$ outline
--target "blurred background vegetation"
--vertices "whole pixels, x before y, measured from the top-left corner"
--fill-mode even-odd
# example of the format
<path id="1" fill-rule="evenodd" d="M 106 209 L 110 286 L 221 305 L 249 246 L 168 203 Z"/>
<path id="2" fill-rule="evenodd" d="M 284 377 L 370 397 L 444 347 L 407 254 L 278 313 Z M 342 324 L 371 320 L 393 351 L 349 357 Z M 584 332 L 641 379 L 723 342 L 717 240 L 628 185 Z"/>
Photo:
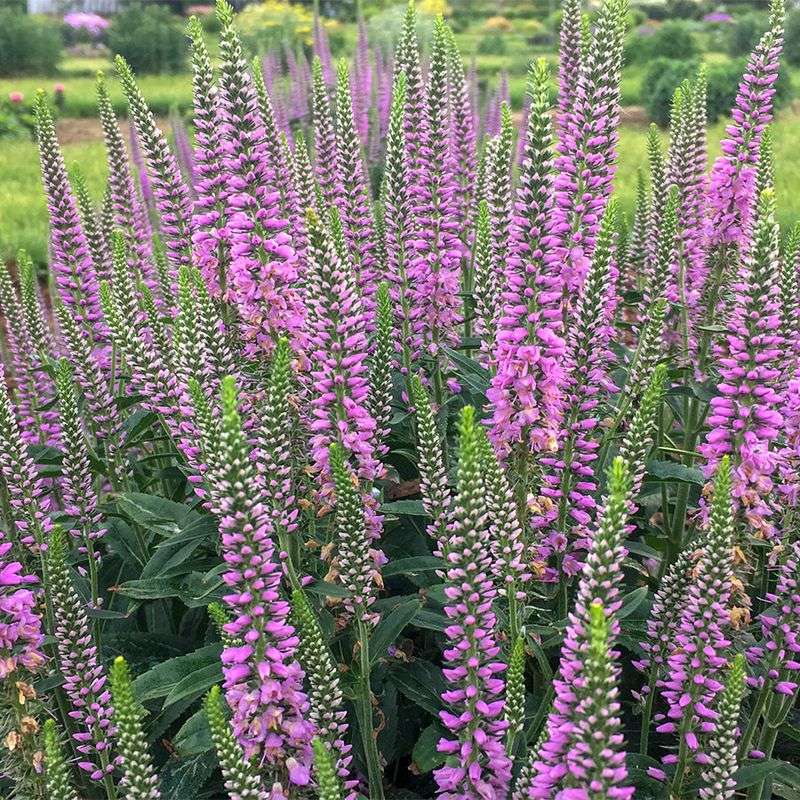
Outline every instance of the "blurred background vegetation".
<path id="1" fill-rule="evenodd" d="M 105 176 L 104 154 L 95 112 L 95 75 L 99 69 L 108 74 L 113 101 L 121 117 L 126 110 L 113 76 L 111 54 L 122 53 L 137 72 L 143 90 L 157 116 L 191 124 L 191 83 L 184 27 L 188 14 L 199 16 L 215 49 L 217 28 L 212 6 L 180 0 L 151 0 L 145 4 L 128 0 L 0 0 L 0 257 L 10 261 L 21 246 L 41 262 L 47 257 L 46 210 L 38 176 L 38 160 L 32 136 L 30 108 L 39 87 L 52 95 L 68 165 L 77 161 L 95 197 L 101 197 Z M 705 63 L 708 76 L 711 156 L 715 154 L 746 58 L 766 26 L 766 0 L 719 2 L 712 0 L 631 0 L 622 91 L 623 113 L 617 190 L 624 208 L 632 208 L 636 170 L 644 164 L 644 139 L 649 122 L 666 125 L 674 87 Z M 507 86 L 513 112 L 523 108 L 526 69 L 533 58 L 543 56 L 556 64 L 560 16 L 558 0 L 417 0 L 421 44 L 426 47 L 435 15 L 443 13 L 453 28 L 466 63 L 474 67 L 483 98 Z M 787 23 L 784 65 L 778 86 L 780 113 L 774 126 L 781 221 L 788 226 L 800 215 L 800 155 L 796 144 L 800 131 L 800 103 L 794 104 L 795 91 L 800 92 L 800 7 L 791 0 Z M 312 0 L 237 0 L 240 31 L 254 54 L 278 51 L 310 56 L 314 8 Z M 334 56 L 353 57 L 359 13 L 364 15 L 371 45 L 390 55 L 399 32 L 405 5 L 391 0 L 319 0 L 319 10 Z M 586 0 L 587 13 L 595 8 L 595 0 Z M 29 13 L 30 8 L 48 13 Z"/>

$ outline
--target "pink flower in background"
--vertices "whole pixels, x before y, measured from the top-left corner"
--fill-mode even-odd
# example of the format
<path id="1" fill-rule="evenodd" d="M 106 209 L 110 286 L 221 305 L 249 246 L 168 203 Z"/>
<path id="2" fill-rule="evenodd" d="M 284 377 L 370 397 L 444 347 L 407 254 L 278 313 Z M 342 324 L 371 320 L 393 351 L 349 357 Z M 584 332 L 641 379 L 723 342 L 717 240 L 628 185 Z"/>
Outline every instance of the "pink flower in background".
<path id="1" fill-rule="evenodd" d="M 63 21 L 66 25 L 74 30 L 87 32 L 91 37 L 96 38 L 100 36 L 110 25 L 110 21 L 102 16 L 93 13 L 85 12 L 70 12 L 64 15 Z"/>
<path id="2" fill-rule="evenodd" d="M 716 24 L 727 23 L 733 23 L 733 17 L 729 14 L 723 11 L 714 11 L 703 16 L 703 22 Z"/>
<path id="3" fill-rule="evenodd" d="M 8 96 L 11 103 L 17 105 L 21 104 L 24 100 L 24 93 L 17 91 L 11 91 Z"/>

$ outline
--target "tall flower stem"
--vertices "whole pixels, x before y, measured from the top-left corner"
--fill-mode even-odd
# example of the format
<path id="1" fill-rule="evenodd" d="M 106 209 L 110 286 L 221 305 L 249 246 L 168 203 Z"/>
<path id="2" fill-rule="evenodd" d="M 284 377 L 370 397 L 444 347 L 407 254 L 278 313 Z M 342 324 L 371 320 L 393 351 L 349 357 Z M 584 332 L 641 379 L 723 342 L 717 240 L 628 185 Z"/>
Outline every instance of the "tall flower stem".
<path id="1" fill-rule="evenodd" d="M 382 771 L 376 738 L 373 731 L 372 695 L 371 682 L 371 664 L 369 646 L 369 636 L 371 628 L 364 619 L 360 618 L 358 622 L 359 653 L 360 659 L 359 688 L 359 697 L 357 703 L 359 710 L 359 724 L 369 785 L 369 797 L 373 800 L 384 800 L 384 795 L 382 776 Z"/>

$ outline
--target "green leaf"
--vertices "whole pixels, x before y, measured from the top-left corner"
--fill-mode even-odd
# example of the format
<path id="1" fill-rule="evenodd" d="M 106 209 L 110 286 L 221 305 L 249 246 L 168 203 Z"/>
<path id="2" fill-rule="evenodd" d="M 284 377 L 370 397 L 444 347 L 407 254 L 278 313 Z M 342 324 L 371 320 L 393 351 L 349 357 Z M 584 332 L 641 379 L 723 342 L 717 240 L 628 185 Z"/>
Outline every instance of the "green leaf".
<path id="1" fill-rule="evenodd" d="M 189 522 L 187 526 L 176 534 L 160 544 L 151 558 L 142 570 L 141 578 L 161 576 L 173 576 L 190 572 L 192 568 L 188 561 L 189 557 L 203 544 L 211 544 L 216 540 L 218 529 L 218 522 L 212 516 L 201 516 Z"/>
<path id="2" fill-rule="evenodd" d="M 167 761 L 161 772 L 161 783 L 163 800 L 185 800 L 196 796 L 210 777 L 216 766 L 216 758 L 210 757 L 208 753 L 204 753 L 182 759 L 171 759 Z"/>
<path id="3" fill-rule="evenodd" d="M 691 467 L 672 461 L 663 461 L 653 460 L 647 463 L 647 473 L 649 478 L 667 482 L 676 482 L 694 484 L 700 486 L 704 485 L 705 481 L 701 472 L 698 468 Z"/>
<path id="4" fill-rule="evenodd" d="M 402 575 L 415 574 L 439 570 L 443 569 L 445 565 L 442 559 L 432 556 L 412 556 L 391 561 L 381 568 L 381 573 L 384 578 L 396 575 Z"/>
<path id="5" fill-rule="evenodd" d="M 214 685 L 222 681 L 222 669 L 221 660 L 217 660 L 200 669 L 196 670 L 179 681 L 172 689 L 164 700 L 164 708 L 188 697 L 198 698 Z"/>
<path id="6" fill-rule="evenodd" d="M 138 600 L 148 600 L 161 599 L 178 596 L 179 592 L 179 588 L 172 580 L 164 578 L 148 578 L 128 581 L 116 587 L 115 591 L 120 594 Z"/>
<path id="7" fill-rule="evenodd" d="M 386 655 L 389 646 L 393 644 L 402 631 L 414 618 L 421 606 L 420 600 L 416 598 L 399 605 L 383 617 L 372 634 L 369 641 L 370 661 L 373 664 Z"/>
<path id="8" fill-rule="evenodd" d="M 399 500 L 393 502 L 384 504 L 380 506 L 379 510 L 381 514 L 392 515 L 397 516 L 401 515 L 416 516 L 428 516 L 423 507 L 422 500 Z"/>
<path id="9" fill-rule="evenodd" d="M 414 617 L 413 622 L 414 626 L 420 628 L 440 632 L 444 632 L 449 623 L 448 619 L 444 614 L 426 609 L 421 609 Z"/>
<path id="10" fill-rule="evenodd" d="M 737 789 L 741 789 L 749 787 L 771 776 L 775 776 L 781 767 L 784 766 L 784 762 L 772 759 L 758 761 L 748 760 L 743 763 L 735 775 Z"/>
<path id="11" fill-rule="evenodd" d="M 171 693 L 176 686 L 188 676 L 193 676 L 210 665 L 219 663 L 221 653 L 223 648 L 221 643 L 215 643 L 198 649 L 193 652 L 162 662 L 138 677 L 133 682 L 133 689 L 137 700 L 141 703 L 158 698 L 165 697 Z"/>
<path id="12" fill-rule="evenodd" d="M 410 662 L 392 665 L 389 671 L 389 678 L 397 687 L 401 693 L 418 706 L 437 717 L 442 707 L 441 694 L 447 688 L 440 668 L 430 662 L 419 659 Z"/>
<path id="13" fill-rule="evenodd" d="M 323 581 L 317 581 L 305 587 L 304 591 L 325 597 L 344 598 L 351 596 L 351 592 L 344 587 L 339 585 Z"/>
<path id="14" fill-rule="evenodd" d="M 647 598 L 649 590 L 647 586 L 642 586 L 630 592 L 623 597 L 622 605 L 616 616 L 619 620 L 632 614 Z"/>
<path id="15" fill-rule="evenodd" d="M 122 494 L 117 497 L 118 510 L 127 517 L 147 530 L 154 530 L 162 535 L 171 536 L 180 532 L 188 523 L 190 516 L 196 518 L 198 513 L 185 504 L 177 503 L 160 496 L 132 492 Z"/>
<path id="16" fill-rule="evenodd" d="M 186 756 L 205 753 L 214 747 L 206 713 L 202 709 L 191 716 L 182 726 L 172 739 L 172 743 L 180 755 Z"/>
<path id="17" fill-rule="evenodd" d="M 438 752 L 437 747 L 439 740 L 447 734 L 444 728 L 438 721 L 427 726 L 421 733 L 412 751 L 412 758 L 419 770 L 423 774 L 443 765 L 446 758 L 445 754 Z"/>

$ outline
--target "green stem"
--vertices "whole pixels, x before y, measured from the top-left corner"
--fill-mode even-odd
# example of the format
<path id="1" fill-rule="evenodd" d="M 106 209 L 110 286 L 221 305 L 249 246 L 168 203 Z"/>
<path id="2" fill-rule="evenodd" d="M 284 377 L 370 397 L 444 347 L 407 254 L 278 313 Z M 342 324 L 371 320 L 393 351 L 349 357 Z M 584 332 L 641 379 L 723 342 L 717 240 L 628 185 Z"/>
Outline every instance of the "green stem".
<path id="1" fill-rule="evenodd" d="M 373 800 L 384 800 L 382 773 L 376 739 L 373 731 L 372 696 L 370 677 L 371 669 L 369 650 L 369 628 L 361 617 L 358 624 L 360 651 L 360 673 L 359 677 L 360 691 L 360 697 L 358 701 L 360 708 L 360 727 L 369 785 L 369 797 Z"/>
<path id="2" fill-rule="evenodd" d="M 755 704 L 750 715 L 747 726 L 741 739 L 738 753 L 738 757 L 740 761 L 746 757 L 750 750 L 750 745 L 755 734 L 763 711 L 767 700 L 768 687 L 765 685 L 760 691 Z"/>
<path id="3" fill-rule="evenodd" d="M 657 668 L 654 663 L 650 669 L 650 674 L 648 682 L 648 692 L 643 711 L 640 738 L 640 753 L 647 756 L 649 743 L 650 724 L 656 696 L 657 672 Z"/>
<path id="4" fill-rule="evenodd" d="M 778 728 L 765 725 L 762 731 L 759 742 L 758 749 L 764 753 L 764 760 L 770 760 L 775 745 L 778 733 Z M 771 791 L 764 792 L 767 779 L 766 777 L 758 781 L 749 788 L 747 796 L 748 800 L 767 800 L 771 795 Z"/>
<path id="5" fill-rule="evenodd" d="M 691 725 L 692 715 L 691 711 L 684 710 L 684 714 L 681 724 L 679 734 L 679 748 L 677 765 L 671 788 L 670 797 L 680 798 L 684 779 L 686 772 L 689 750 L 687 742 L 687 734 Z"/>

